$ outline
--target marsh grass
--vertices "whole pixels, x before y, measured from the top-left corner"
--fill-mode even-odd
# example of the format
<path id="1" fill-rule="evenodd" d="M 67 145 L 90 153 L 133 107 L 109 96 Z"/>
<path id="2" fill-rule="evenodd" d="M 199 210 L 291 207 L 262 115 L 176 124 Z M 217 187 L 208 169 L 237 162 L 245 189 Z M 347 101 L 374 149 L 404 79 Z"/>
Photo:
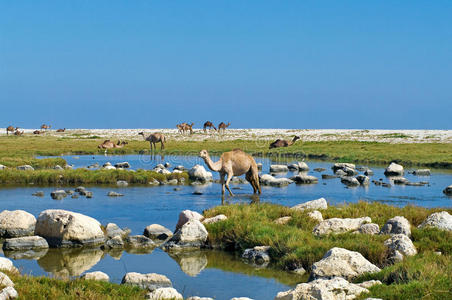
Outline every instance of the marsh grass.
<path id="1" fill-rule="evenodd" d="M 47 169 L 31 171 L 24 171 L 12 169 L 0 170 L 0 184 L 11 185 L 31 184 L 42 185 L 68 185 L 91 184 L 115 184 L 119 180 L 124 180 L 131 184 L 147 184 L 155 179 L 160 182 L 172 179 L 177 179 L 184 178 L 188 183 L 188 176 L 187 172 L 164 175 L 153 171 L 140 169 L 133 172 L 125 170 L 90 170 L 84 169 L 64 170 L 60 170 Z"/>
<path id="2" fill-rule="evenodd" d="M 236 204 L 232 205 L 215 207 L 205 212 L 206 218 L 219 214 L 225 214 L 229 218 L 225 221 L 206 226 L 209 232 L 209 243 L 224 249 L 244 251 L 244 249 L 260 245 L 267 245 L 271 247 L 270 254 L 278 267 L 286 269 L 294 269 L 302 266 L 309 271 L 314 262 L 320 260 L 327 251 L 334 247 L 340 247 L 359 252 L 370 261 L 379 266 L 385 266 L 386 249 L 382 243 L 389 237 L 385 235 L 366 235 L 349 233 L 316 237 L 311 233 L 316 223 L 307 216 L 307 212 L 295 211 L 283 206 L 269 203 L 263 203 L 252 205 Z M 398 215 L 405 216 L 411 223 L 413 227 L 419 225 L 429 214 L 440 210 L 410 206 L 400 208 L 378 203 L 359 202 L 338 207 L 331 207 L 322 212 L 324 218 L 341 217 L 361 217 L 368 216 L 381 227 L 389 219 Z M 439 250 L 448 255 L 451 254 L 452 233 L 429 229 L 413 229 L 413 242 L 420 251 L 435 251 Z M 277 225 L 273 221 L 282 216 L 292 216 L 291 221 L 286 225 Z"/>
<path id="3" fill-rule="evenodd" d="M 270 141 L 264 140 L 222 140 L 220 136 L 218 139 L 207 139 L 203 141 L 182 141 L 168 140 L 165 151 L 156 153 L 188 155 L 198 155 L 200 150 L 207 149 L 213 154 L 217 154 L 237 148 L 241 149 L 256 156 L 287 157 L 318 159 L 373 164 L 385 164 L 395 160 L 407 166 L 422 166 L 452 168 L 452 153 L 450 144 L 442 143 L 416 143 L 398 144 L 367 142 L 343 141 L 317 142 L 304 142 L 300 141 L 288 148 L 268 149 Z M 88 136 L 82 136 L 74 138 L 66 138 L 46 136 L 25 136 L 21 137 L 11 136 L 7 137 L 3 136 L 0 139 L 0 164 L 13 167 L 32 160 L 36 156 L 80 155 L 85 154 L 100 154 L 105 152 L 97 150 L 97 145 L 103 142 L 104 138 L 98 139 Z M 108 154 L 130 154 L 147 153 L 149 149 L 149 143 L 139 140 L 130 140 L 128 145 L 124 148 L 108 150 Z M 60 160 L 52 164 L 62 164 Z"/>
<path id="4" fill-rule="evenodd" d="M 82 299 L 86 300 L 111 299 L 144 299 L 147 291 L 139 288 L 128 285 L 122 285 L 105 282 L 78 279 L 72 280 L 56 279 L 45 277 L 37 277 L 25 275 L 21 275 L 5 272 L 15 284 L 15 288 L 19 295 L 19 299 L 32 299 L 36 300 L 59 299 L 72 299 L 77 300 Z"/>

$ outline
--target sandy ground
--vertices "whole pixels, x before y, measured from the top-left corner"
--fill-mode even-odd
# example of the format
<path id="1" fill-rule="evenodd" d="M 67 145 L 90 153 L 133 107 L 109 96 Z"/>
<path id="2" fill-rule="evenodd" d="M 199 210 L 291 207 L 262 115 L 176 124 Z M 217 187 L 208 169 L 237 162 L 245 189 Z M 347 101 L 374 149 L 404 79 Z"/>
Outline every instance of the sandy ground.
<path id="1" fill-rule="evenodd" d="M 163 132 L 168 139 L 198 141 L 209 139 L 216 140 L 233 140 L 237 139 L 248 140 L 261 140 L 265 142 L 281 138 L 290 139 L 295 135 L 300 136 L 303 141 L 363 141 L 378 142 L 401 143 L 424 143 L 431 142 L 452 143 L 452 130 L 386 130 L 342 129 L 238 129 L 227 129 L 225 134 L 219 134 L 214 131 L 205 133 L 200 129 L 195 129 L 193 135 L 177 133 L 177 129 L 69 129 L 62 133 L 58 133 L 54 130 L 47 131 L 44 135 L 53 136 L 60 136 L 76 138 L 87 138 L 91 136 L 97 136 L 103 138 L 108 138 L 126 140 L 139 140 L 143 138 L 137 134 L 142 131 L 146 133 Z M 36 129 L 22 129 L 26 135 L 33 135 L 32 132 Z M 0 135 L 6 135 L 6 128 L 1 128 Z"/>

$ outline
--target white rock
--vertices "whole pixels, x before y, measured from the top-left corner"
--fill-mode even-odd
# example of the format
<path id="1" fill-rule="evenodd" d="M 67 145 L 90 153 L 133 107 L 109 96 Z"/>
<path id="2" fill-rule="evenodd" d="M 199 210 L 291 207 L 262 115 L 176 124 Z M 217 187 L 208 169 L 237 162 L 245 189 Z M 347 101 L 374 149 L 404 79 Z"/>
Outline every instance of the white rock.
<path id="1" fill-rule="evenodd" d="M 308 201 L 304 203 L 299 204 L 292 207 L 291 209 L 302 211 L 307 210 L 320 210 L 327 209 L 327 201 L 323 198 L 318 198 L 320 199 Z"/>
<path id="2" fill-rule="evenodd" d="M 246 297 L 234 297 L 229 300 L 253 300 L 253 299 Z"/>
<path id="3" fill-rule="evenodd" d="M 10 286 L 11 287 L 5 287 L 2 291 L 1 289 L 0 296 L 0 300 L 5 300 L 18 298 L 18 296 L 19 296 L 17 292 L 14 288 Z"/>
<path id="4" fill-rule="evenodd" d="M 382 234 L 404 234 L 408 236 L 411 236 L 411 232 L 410 225 L 409 221 L 404 217 L 402 216 L 396 216 L 396 217 L 389 219 L 382 228 L 380 232 Z"/>
<path id="5" fill-rule="evenodd" d="M 361 183 L 357 180 L 358 179 L 353 177 L 347 176 L 342 176 L 341 178 L 341 182 L 346 185 L 349 186 L 359 186 L 360 184 Z"/>
<path id="6" fill-rule="evenodd" d="M 49 248 L 47 241 L 43 238 L 39 236 L 28 236 L 24 237 L 20 237 L 8 239 L 5 240 L 3 244 L 3 250 L 12 251 L 17 251 L 35 249 L 44 249 Z"/>
<path id="7" fill-rule="evenodd" d="M 268 170 L 272 173 L 281 173 L 288 172 L 288 170 L 289 170 L 287 165 L 270 165 L 270 170 Z"/>
<path id="8" fill-rule="evenodd" d="M 293 181 L 297 184 L 313 184 L 318 183 L 318 178 L 314 176 L 303 174 L 299 174 L 297 175 L 292 177 L 289 179 Z"/>
<path id="9" fill-rule="evenodd" d="M 358 231 L 359 233 L 363 234 L 367 234 L 374 235 L 379 233 L 380 231 L 378 224 L 372 223 L 368 224 L 365 224 L 361 225 Z"/>
<path id="10" fill-rule="evenodd" d="M 143 274 L 134 272 L 130 272 L 125 274 L 125 275 L 122 279 L 121 284 L 128 284 L 138 286 L 141 288 L 146 288 L 150 290 L 154 290 L 160 288 L 172 287 L 171 281 L 164 275 L 153 273 Z"/>
<path id="11" fill-rule="evenodd" d="M 199 248 L 204 245 L 208 237 L 208 233 L 203 224 L 199 221 L 193 219 L 184 224 L 164 245 L 164 248 L 168 250 L 182 248 Z"/>
<path id="12" fill-rule="evenodd" d="M 403 166 L 400 165 L 393 162 L 385 169 L 385 170 L 384 174 L 387 176 L 401 176 L 404 174 L 404 170 Z"/>
<path id="13" fill-rule="evenodd" d="M 206 171 L 206 170 L 203 166 L 199 165 L 195 165 L 195 166 L 191 168 L 188 172 L 189 178 L 192 180 L 204 182 L 211 181 L 213 177 L 211 172 Z"/>
<path id="14" fill-rule="evenodd" d="M 97 245 L 105 242 L 105 237 L 101 228 L 101 224 L 95 219 L 85 215 L 69 211 L 56 209 L 50 209 L 41 212 L 36 223 L 35 234 L 44 237 L 47 241 L 50 247 L 61 247 L 87 245 Z"/>
<path id="15" fill-rule="evenodd" d="M 222 214 L 209 218 L 205 218 L 202 222 L 202 224 L 211 224 L 226 220 L 227 220 L 227 216 L 223 214 Z"/>
<path id="16" fill-rule="evenodd" d="M 3 257 L 0 257 L 0 270 L 4 270 L 12 272 L 15 272 L 17 270 L 14 266 L 11 260 L 7 258 Z"/>
<path id="17" fill-rule="evenodd" d="M 335 172 L 340 169 L 350 168 L 351 169 L 356 169 L 356 168 L 355 164 L 349 163 L 336 163 L 332 166 L 333 172 Z"/>
<path id="18" fill-rule="evenodd" d="M 361 218 L 345 218 L 343 219 L 339 218 L 335 218 L 327 219 L 321 222 L 316 226 L 315 226 L 313 230 L 313 234 L 318 236 L 327 234 L 332 233 L 343 233 L 358 230 L 360 226 L 366 223 L 371 223 L 371 217 L 363 217 Z"/>
<path id="19" fill-rule="evenodd" d="M 187 298 L 187 300 L 214 300 L 213 298 L 207 297 L 192 296 L 192 297 Z"/>
<path id="20" fill-rule="evenodd" d="M 0 272 L 0 286 L 11 287 L 15 286 L 14 285 L 13 281 L 9 278 L 10 277 L 2 272 Z"/>
<path id="21" fill-rule="evenodd" d="M 184 224 L 191 220 L 195 220 L 202 221 L 204 217 L 202 215 L 195 211 L 188 210 L 184 210 L 179 214 L 179 218 L 176 227 L 176 231 L 181 228 Z"/>
<path id="22" fill-rule="evenodd" d="M 394 256 L 394 252 L 397 251 L 404 256 L 412 256 L 416 254 L 417 254 L 417 250 L 412 242 L 409 237 L 403 234 L 398 234 L 394 235 L 389 239 L 384 242 L 384 245 L 390 249 L 393 253 L 390 254 L 390 256 Z"/>
<path id="23" fill-rule="evenodd" d="M 174 235 L 173 234 L 170 230 L 163 226 L 158 224 L 152 224 L 145 227 L 143 235 L 145 236 L 152 239 L 165 240 L 170 237 Z"/>
<path id="24" fill-rule="evenodd" d="M 419 228 L 434 227 L 439 229 L 448 231 L 452 231 L 452 215 L 450 215 L 447 211 L 444 211 L 440 212 L 434 213 L 427 217 L 427 219 L 422 222 L 419 226 Z"/>
<path id="25" fill-rule="evenodd" d="M 285 217 L 281 217 L 275 220 L 274 219 L 274 223 L 281 225 L 284 225 L 288 223 L 293 218 L 290 216 L 283 216 Z"/>
<path id="26" fill-rule="evenodd" d="M 331 278 L 337 276 L 347 279 L 352 279 L 364 274 L 378 272 L 381 270 L 366 259 L 358 252 L 348 250 L 342 248 L 334 247 L 327 252 L 321 260 L 313 264 L 311 274 L 311 278 L 315 279 L 322 278 Z"/>
<path id="27" fill-rule="evenodd" d="M 17 170 L 23 170 L 30 171 L 34 171 L 34 168 L 32 166 L 28 165 L 24 165 L 16 167 Z"/>
<path id="28" fill-rule="evenodd" d="M 381 285 L 382 283 L 381 281 L 377 280 L 370 280 L 360 283 L 356 284 L 362 287 L 367 289 L 373 286 L 377 285 Z"/>
<path id="29" fill-rule="evenodd" d="M 306 283 L 298 284 L 294 289 L 284 292 L 279 292 L 274 299 L 277 300 L 347 300 L 355 298 L 362 293 L 368 293 L 368 290 L 356 284 L 350 283 L 344 279 L 339 277 L 335 277 L 329 280 L 323 279 L 319 279 Z"/>
<path id="30" fill-rule="evenodd" d="M 446 187 L 443 191 L 443 193 L 450 196 L 451 194 L 452 196 L 452 185 L 450 185 Z"/>
<path id="31" fill-rule="evenodd" d="M 294 182 L 290 179 L 282 177 L 283 178 L 276 178 L 269 174 L 264 174 L 260 176 L 260 182 L 262 185 L 280 187 L 284 187 Z"/>
<path id="32" fill-rule="evenodd" d="M 35 229 L 36 219 L 33 215 L 25 211 L 21 210 L 17 210 L 11 211 L 7 210 L 3 210 L 0 214 L 0 238 L 17 237 L 32 235 Z"/>
<path id="33" fill-rule="evenodd" d="M 146 295 L 146 299 L 153 300 L 183 300 L 183 296 L 179 293 L 178 293 L 176 289 L 169 287 L 165 288 L 158 288 L 151 292 Z"/>
<path id="34" fill-rule="evenodd" d="M 267 263 L 270 261 L 270 257 L 268 251 L 270 250 L 270 246 L 256 246 L 253 248 L 245 249 L 241 257 L 249 260 L 257 264 L 262 264 Z"/>
<path id="35" fill-rule="evenodd" d="M 93 271 L 95 272 L 90 272 L 83 275 L 82 278 L 82 279 L 91 280 L 102 281 L 109 282 L 110 278 L 109 277 L 106 273 L 99 271 Z"/>
<path id="36" fill-rule="evenodd" d="M 320 211 L 316 210 L 309 212 L 308 215 L 310 218 L 316 221 L 321 222 L 323 221 L 323 217 Z"/>

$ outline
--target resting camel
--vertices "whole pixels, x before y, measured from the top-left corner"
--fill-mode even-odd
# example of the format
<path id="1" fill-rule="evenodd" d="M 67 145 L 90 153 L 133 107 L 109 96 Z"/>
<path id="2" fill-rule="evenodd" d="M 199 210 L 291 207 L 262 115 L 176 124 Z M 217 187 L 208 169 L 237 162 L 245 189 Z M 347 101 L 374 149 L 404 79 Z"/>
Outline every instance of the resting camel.
<path id="1" fill-rule="evenodd" d="M 19 131 L 16 127 L 16 132 L 15 130 L 14 135 L 19 136 L 23 135 L 24 133 L 24 131 Z"/>
<path id="2" fill-rule="evenodd" d="M 62 129 L 59 129 L 55 132 L 65 132 L 66 128 Z"/>
<path id="3" fill-rule="evenodd" d="M 270 144 L 269 149 L 281 147 L 287 147 L 293 145 L 296 141 L 300 139 L 300 137 L 299 136 L 295 136 L 292 140 L 293 141 L 290 141 L 278 139 L 272 143 Z"/>
<path id="4" fill-rule="evenodd" d="M 49 125 L 43 124 L 42 126 L 41 124 L 41 129 L 46 130 L 51 128 L 51 125 Z"/>
<path id="5" fill-rule="evenodd" d="M 129 142 L 123 141 L 122 142 L 118 140 L 119 141 L 115 144 L 110 140 L 105 140 L 102 144 L 98 145 L 98 148 L 101 149 L 106 149 L 119 148 L 123 148 Z"/>
<path id="6" fill-rule="evenodd" d="M 161 150 L 165 149 L 164 148 L 164 144 L 166 141 L 166 140 L 165 136 L 161 133 L 153 133 L 146 137 L 144 133 L 145 132 L 140 132 L 139 135 L 142 135 L 145 141 L 149 141 L 151 151 L 153 151 L 153 146 L 155 151 L 156 150 L 156 146 L 155 144 L 160 142 L 161 144 Z"/>
<path id="7" fill-rule="evenodd" d="M 220 173 L 220 181 L 222 185 L 222 195 L 224 195 L 226 187 L 232 197 L 233 195 L 229 187 L 229 183 L 233 175 L 234 176 L 238 176 L 246 174 L 246 179 L 252 186 L 255 194 L 257 193 L 261 194 L 261 190 L 259 182 L 258 169 L 257 165 L 252 156 L 239 149 L 233 149 L 235 150 L 223 153 L 218 162 L 213 162 L 210 157 L 207 150 L 201 150 L 199 156 L 204 159 L 207 166 L 213 171 Z M 224 178 L 227 174 L 226 182 Z"/>
<path id="8" fill-rule="evenodd" d="M 230 126 L 231 123 L 230 122 L 227 124 L 226 124 L 223 122 L 221 122 L 218 126 L 218 132 L 220 133 L 222 129 L 224 134 L 224 131 L 225 133 L 226 128 Z"/>
<path id="9" fill-rule="evenodd" d="M 122 141 L 122 143 L 119 139 L 117 143 L 114 147 L 115 148 L 122 148 L 126 145 L 129 143 L 126 141 Z"/>
<path id="10" fill-rule="evenodd" d="M 38 135 L 44 132 L 37 130 L 36 130 L 32 132 L 34 133 L 32 134 Z"/>
<path id="11" fill-rule="evenodd" d="M 10 126 L 7 127 L 6 130 L 7 135 L 9 135 L 9 131 L 10 132 L 14 133 L 15 129 L 14 127 L 10 125 Z"/>
<path id="12" fill-rule="evenodd" d="M 212 127 L 216 132 L 217 130 L 217 129 L 212 122 L 208 121 L 207 120 L 204 124 L 203 129 L 205 134 L 207 132 L 207 128 L 208 126 L 211 131 Z"/>

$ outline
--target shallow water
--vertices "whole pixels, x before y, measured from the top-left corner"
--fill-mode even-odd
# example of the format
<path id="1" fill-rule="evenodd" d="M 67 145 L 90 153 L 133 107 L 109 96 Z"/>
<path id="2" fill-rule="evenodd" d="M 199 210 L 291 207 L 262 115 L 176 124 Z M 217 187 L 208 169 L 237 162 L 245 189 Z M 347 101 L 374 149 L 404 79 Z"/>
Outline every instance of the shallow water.
<path id="1" fill-rule="evenodd" d="M 269 269 L 260 269 L 244 263 L 238 258 L 230 254 L 216 251 L 200 251 L 181 257 L 171 256 L 159 249 L 154 249 L 151 253 L 139 254 L 124 252 L 104 252 L 98 249 L 84 250 L 50 250 L 25 260 L 16 253 L 6 253 L 7 257 L 16 258 L 14 263 L 25 273 L 63 277 L 80 275 L 88 271 L 102 271 L 108 274 L 113 282 L 119 282 L 124 274 L 132 271 L 144 273 L 154 272 L 166 275 L 171 279 L 175 287 L 186 296 L 196 295 L 215 297 L 215 299 L 229 299 L 235 296 L 246 296 L 256 299 L 273 299 L 277 292 L 285 290 L 304 279 L 290 273 Z M 132 229 L 132 234 L 141 234 L 147 225 L 155 223 L 174 229 L 180 211 L 186 209 L 200 211 L 221 204 L 220 185 L 213 183 L 203 186 L 177 186 L 181 190 L 174 190 L 175 186 L 133 186 L 125 188 L 109 187 L 86 187 L 93 192 L 92 200 L 81 197 L 77 199 L 67 198 L 61 201 L 52 200 L 49 195 L 56 187 L 36 187 L 4 188 L 0 189 L 0 209 L 23 209 L 37 216 L 43 209 L 58 208 L 79 212 L 94 217 L 103 224 L 110 222 Z M 290 185 L 284 188 L 264 187 L 260 200 L 290 206 L 307 201 L 323 197 L 331 204 L 359 201 L 361 199 L 369 201 L 381 201 L 400 206 L 411 204 L 429 207 L 452 207 L 452 199 L 443 194 L 442 190 L 452 182 L 452 172 L 443 170 L 434 170 L 431 176 L 421 177 L 405 174 L 410 181 L 429 181 L 429 186 L 418 187 L 408 186 L 395 186 L 387 188 L 371 184 L 368 188 L 347 188 L 337 179 L 322 180 L 320 173 L 313 171 L 314 168 L 322 167 L 327 169 L 324 173 L 332 174 L 330 162 L 307 162 L 311 169 L 308 174 L 319 177 L 319 183 L 314 185 Z M 182 156 L 155 157 L 136 155 L 125 156 L 97 156 L 63 157 L 76 167 L 85 167 L 96 162 L 101 165 L 108 161 L 112 163 L 128 161 L 133 169 L 152 169 L 157 163 L 168 162 L 173 166 L 180 165 L 190 167 L 197 163 L 205 165 L 199 158 Z M 248 184 L 231 185 L 237 197 L 226 197 L 226 203 L 251 202 L 252 187 Z M 376 166 L 370 166 L 375 173 L 372 179 L 388 181 L 383 175 L 384 168 Z M 273 163 L 269 158 L 257 158 L 257 162 L 262 162 L 264 173 L 268 173 L 269 165 Z M 111 198 L 105 195 L 111 190 L 123 193 L 124 197 Z M 46 196 L 41 198 L 30 195 L 39 190 L 44 191 Z M 193 191 L 201 191 L 203 195 L 194 195 Z M 294 174 L 290 173 L 278 175 L 289 177 Z"/>

